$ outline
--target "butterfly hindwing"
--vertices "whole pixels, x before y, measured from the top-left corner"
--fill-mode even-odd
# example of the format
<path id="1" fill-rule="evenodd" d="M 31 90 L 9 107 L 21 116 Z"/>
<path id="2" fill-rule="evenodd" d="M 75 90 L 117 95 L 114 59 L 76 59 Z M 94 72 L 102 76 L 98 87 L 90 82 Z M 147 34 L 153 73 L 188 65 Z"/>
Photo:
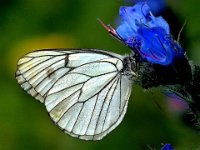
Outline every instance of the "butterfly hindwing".
<path id="1" fill-rule="evenodd" d="M 100 140 L 108 133 L 114 129 L 122 120 L 126 111 L 128 101 L 131 91 L 131 81 L 122 73 L 123 65 L 123 56 L 116 54 L 99 50 L 92 50 L 86 49 L 84 50 L 52 50 L 36 51 L 28 54 L 19 60 L 18 65 L 18 70 L 16 74 L 17 80 L 26 91 L 37 99 L 44 103 L 49 114 L 54 123 L 67 133 L 74 137 L 87 140 Z"/>

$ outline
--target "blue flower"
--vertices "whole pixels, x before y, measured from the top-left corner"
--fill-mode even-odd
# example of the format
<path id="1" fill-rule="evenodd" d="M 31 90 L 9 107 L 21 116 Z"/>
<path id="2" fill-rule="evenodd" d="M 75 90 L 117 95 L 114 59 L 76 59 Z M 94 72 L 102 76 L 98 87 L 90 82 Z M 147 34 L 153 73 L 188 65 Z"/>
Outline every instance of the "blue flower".
<path id="1" fill-rule="evenodd" d="M 116 30 L 116 31 L 118 35 L 124 43 L 132 49 L 135 53 L 139 54 L 142 58 L 142 59 L 155 64 L 166 65 L 173 63 L 174 59 L 175 58 L 180 57 L 184 57 L 184 52 L 180 45 L 170 37 L 170 31 L 168 23 L 161 17 L 156 17 L 151 13 L 150 8 L 147 4 L 148 3 L 141 2 L 139 3 L 138 3 L 132 7 L 121 7 L 120 10 L 120 15 L 122 19 L 122 23 L 121 24 Z"/>
<path id="2" fill-rule="evenodd" d="M 174 150 L 174 149 L 170 144 L 166 144 L 160 149 L 163 150 Z"/>

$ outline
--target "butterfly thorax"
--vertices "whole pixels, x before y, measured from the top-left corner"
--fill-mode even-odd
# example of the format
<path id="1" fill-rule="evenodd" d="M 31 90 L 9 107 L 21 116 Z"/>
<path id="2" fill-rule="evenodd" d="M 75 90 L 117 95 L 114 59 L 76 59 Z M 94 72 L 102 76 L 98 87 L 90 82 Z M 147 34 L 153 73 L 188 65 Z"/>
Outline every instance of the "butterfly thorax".
<path id="1" fill-rule="evenodd" d="M 138 68 L 138 64 L 134 56 L 132 55 L 127 55 L 129 56 L 125 56 L 123 61 L 123 65 L 122 74 L 126 76 L 128 76 L 129 79 L 132 80 L 138 76 L 137 73 L 139 66 Z"/>

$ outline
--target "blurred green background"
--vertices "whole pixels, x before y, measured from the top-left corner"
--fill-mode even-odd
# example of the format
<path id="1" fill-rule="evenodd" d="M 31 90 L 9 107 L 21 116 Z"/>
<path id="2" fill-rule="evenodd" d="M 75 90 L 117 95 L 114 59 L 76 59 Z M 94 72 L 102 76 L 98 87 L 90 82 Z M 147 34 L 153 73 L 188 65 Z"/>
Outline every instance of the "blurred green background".
<path id="1" fill-rule="evenodd" d="M 147 145 L 160 150 L 161 143 L 170 143 L 174 146 L 176 150 L 193 150 L 200 149 L 200 135 L 195 131 L 189 127 L 183 124 L 177 113 L 168 111 L 166 99 L 157 88 L 147 91 L 134 84 L 127 113 L 122 123 L 112 132 L 101 141 L 95 142 L 89 142 L 76 139 L 65 134 L 53 124 L 46 112 L 45 107 L 23 91 L 17 83 L 15 79 L 15 73 L 17 61 L 22 55 L 35 49 L 64 47 L 69 48 L 97 48 L 111 51 L 122 54 L 129 54 L 130 50 L 114 39 L 110 37 L 100 24 L 96 21 L 100 18 L 107 24 L 111 23 L 115 27 L 117 20 L 118 10 L 121 5 L 125 5 L 123 0 L 39 0 L 1 0 L 0 3 L 0 97 L 0 150 L 42 150 L 46 149 L 63 150 L 63 149 L 70 150 L 96 150 L 107 149 L 112 150 L 121 149 L 142 150 L 149 149 Z M 168 18 L 176 16 L 181 26 L 187 18 L 187 24 L 184 30 L 185 41 L 181 43 L 187 50 L 188 55 L 195 63 L 200 64 L 200 10 L 199 12 L 200 1 L 194 0 L 172 0 L 168 2 L 168 9 L 172 11 L 172 16 L 168 16 Z M 177 19 L 169 25 L 173 28 L 176 26 Z M 175 39 L 178 35 L 174 35 Z"/>

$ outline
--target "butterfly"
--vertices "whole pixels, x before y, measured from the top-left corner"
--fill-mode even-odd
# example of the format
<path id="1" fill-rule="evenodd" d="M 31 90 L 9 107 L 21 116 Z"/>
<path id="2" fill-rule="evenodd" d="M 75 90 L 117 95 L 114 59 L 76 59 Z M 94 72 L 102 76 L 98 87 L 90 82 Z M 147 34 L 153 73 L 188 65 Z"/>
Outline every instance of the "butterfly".
<path id="1" fill-rule="evenodd" d="M 117 127 L 122 120 L 126 111 L 129 97 L 131 92 L 132 80 L 136 75 L 133 71 L 135 67 L 135 61 L 133 56 L 124 56 L 109 52 L 95 49 L 47 49 L 32 52 L 24 56 L 18 61 L 16 75 L 16 79 L 23 89 L 38 100 L 45 105 L 50 117 L 56 125 L 62 129 L 65 132 L 74 137 L 87 140 L 100 140 L 111 131 Z"/>
<path id="2" fill-rule="evenodd" d="M 73 137 L 86 140 L 100 140 L 120 124 L 126 112 L 129 98 L 131 93 L 132 83 L 134 78 L 137 77 L 137 62 L 133 54 L 124 56 L 114 53 L 102 50 L 92 49 L 45 49 L 28 53 L 19 60 L 17 65 L 16 78 L 18 82 L 25 91 L 45 105 L 46 109 L 54 123 L 62 130 Z M 111 27 L 107 27 L 100 22 L 109 32 L 112 35 L 119 39 L 117 35 Z"/>

